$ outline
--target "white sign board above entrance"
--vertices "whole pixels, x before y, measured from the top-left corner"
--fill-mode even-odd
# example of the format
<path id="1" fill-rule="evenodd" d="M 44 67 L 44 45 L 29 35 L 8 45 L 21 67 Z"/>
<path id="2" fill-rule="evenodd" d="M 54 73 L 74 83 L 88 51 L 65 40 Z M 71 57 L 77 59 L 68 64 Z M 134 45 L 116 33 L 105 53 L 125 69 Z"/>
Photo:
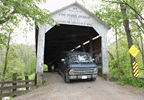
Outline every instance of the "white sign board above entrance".
<path id="1" fill-rule="evenodd" d="M 92 26 L 91 16 L 86 13 L 80 9 L 76 6 L 72 6 L 64 10 L 59 12 L 53 16 L 56 21 L 60 24 L 62 23 L 63 24 L 70 24 L 75 25 L 88 26 Z"/>

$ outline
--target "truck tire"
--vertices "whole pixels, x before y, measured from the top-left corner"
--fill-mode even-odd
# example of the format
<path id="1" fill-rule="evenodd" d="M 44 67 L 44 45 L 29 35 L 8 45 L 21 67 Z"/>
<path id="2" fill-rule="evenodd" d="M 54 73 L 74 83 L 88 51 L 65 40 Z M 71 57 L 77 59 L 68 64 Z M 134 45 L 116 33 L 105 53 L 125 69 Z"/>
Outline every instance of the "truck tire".
<path id="1" fill-rule="evenodd" d="M 70 83 L 70 80 L 68 76 L 68 72 L 67 74 L 66 72 L 64 77 L 65 83 Z"/>
<path id="2" fill-rule="evenodd" d="M 96 81 L 96 78 L 92 78 L 92 81 Z"/>

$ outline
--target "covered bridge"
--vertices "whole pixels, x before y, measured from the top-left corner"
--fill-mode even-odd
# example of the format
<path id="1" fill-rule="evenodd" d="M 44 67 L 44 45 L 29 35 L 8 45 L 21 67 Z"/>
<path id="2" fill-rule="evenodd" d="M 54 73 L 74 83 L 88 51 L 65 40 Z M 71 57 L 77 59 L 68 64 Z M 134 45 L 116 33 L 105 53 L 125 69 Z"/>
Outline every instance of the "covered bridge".
<path id="1" fill-rule="evenodd" d="M 37 55 L 36 70 L 36 76 L 37 84 L 41 84 L 42 83 L 43 65 L 43 64 L 47 64 L 49 68 L 50 71 L 51 67 L 54 63 L 54 62 L 61 51 L 84 51 L 89 52 L 92 57 L 95 58 L 95 63 L 99 66 L 101 66 L 102 72 L 104 74 L 108 74 L 109 70 L 108 69 L 108 64 L 107 45 L 107 33 L 110 28 L 111 27 L 106 24 L 102 21 L 102 20 L 95 16 L 92 16 L 92 13 L 81 5 L 79 3 L 75 2 L 52 13 L 54 20 L 55 20 L 61 25 L 59 26 L 55 25 L 53 27 L 47 24 L 43 26 L 38 25 L 36 29 L 36 51 Z"/>

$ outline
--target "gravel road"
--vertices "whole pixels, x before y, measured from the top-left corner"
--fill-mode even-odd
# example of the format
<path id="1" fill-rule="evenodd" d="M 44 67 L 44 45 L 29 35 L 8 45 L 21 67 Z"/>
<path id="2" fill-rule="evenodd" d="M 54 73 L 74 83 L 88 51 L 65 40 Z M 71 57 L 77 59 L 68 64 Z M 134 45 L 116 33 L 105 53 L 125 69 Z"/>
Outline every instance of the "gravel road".
<path id="1" fill-rule="evenodd" d="M 73 81 L 70 83 L 64 83 L 64 81 L 62 77 L 56 72 L 52 72 L 54 73 L 45 73 L 43 77 L 44 79 L 48 84 L 47 86 L 42 86 L 37 89 L 34 90 L 21 96 L 13 98 L 12 100 L 144 100 L 144 89 L 137 89 L 129 85 L 127 85 L 121 86 L 114 82 L 106 81 L 102 78 L 103 77 L 98 76 L 96 81 L 83 80 L 79 81 Z"/>

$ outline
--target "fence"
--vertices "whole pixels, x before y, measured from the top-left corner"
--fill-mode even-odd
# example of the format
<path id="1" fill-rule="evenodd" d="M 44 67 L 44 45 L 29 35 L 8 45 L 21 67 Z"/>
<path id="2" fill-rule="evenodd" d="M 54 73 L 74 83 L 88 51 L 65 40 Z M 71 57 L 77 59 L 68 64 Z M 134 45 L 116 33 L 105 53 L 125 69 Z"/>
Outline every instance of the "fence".
<path id="1" fill-rule="evenodd" d="M 29 88 L 35 85 L 33 84 L 29 84 L 29 82 L 35 82 L 35 80 L 28 80 L 28 76 L 25 76 L 25 80 L 17 80 L 17 73 L 13 74 L 13 81 L 6 81 L 0 82 L 1 86 L 4 85 L 3 87 L 0 87 L 1 95 L 0 93 L 0 98 L 7 97 L 5 96 L 10 96 L 17 97 L 15 96 L 20 95 L 29 91 L 30 89 Z M 25 90 L 21 90 L 19 89 L 18 91 L 18 88 L 25 88 Z M 25 85 L 18 85 L 18 83 L 22 83 Z M 5 84 L 10 84 L 6 86 L 5 85 Z M 10 85 L 11 84 L 13 85 Z"/>

